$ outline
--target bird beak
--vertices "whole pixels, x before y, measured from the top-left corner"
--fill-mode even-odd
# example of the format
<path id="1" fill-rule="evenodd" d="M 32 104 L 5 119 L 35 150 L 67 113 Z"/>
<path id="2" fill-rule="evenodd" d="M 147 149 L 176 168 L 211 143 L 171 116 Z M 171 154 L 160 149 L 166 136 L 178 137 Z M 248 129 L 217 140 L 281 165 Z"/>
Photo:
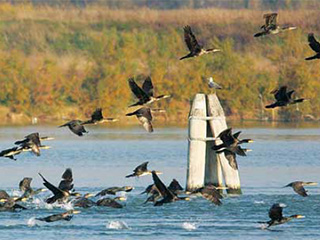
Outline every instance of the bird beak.
<path id="1" fill-rule="evenodd" d="M 12 199 L 15 201 L 19 199 L 19 197 L 13 197 Z"/>
<path id="2" fill-rule="evenodd" d="M 43 189 L 42 187 L 41 192 L 46 192 L 48 190 L 44 188 Z"/>
<path id="3" fill-rule="evenodd" d="M 222 50 L 220 49 L 214 49 L 213 52 L 222 52 Z"/>
<path id="4" fill-rule="evenodd" d="M 190 201 L 190 198 L 187 197 L 183 200 L 187 201 Z"/>
<path id="5" fill-rule="evenodd" d="M 124 197 L 119 197 L 118 200 L 121 201 L 126 201 L 126 198 Z"/>
<path id="6" fill-rule="evenodd" d="M 247 142 L 249 143 L 253 143 L 255 141 L 251 139 Z"/>
<path id="7" fill-rule="evenodd" d="M 159 171 L 155 171 L 155 172 L 157 175 L 162 174 L 163 174 L 163 173 Z"/>
<path id="8" fill-rule="evenodd" d="M 89 193 L 85 195 L 86 198 L 93 197 L 96 195 L 92 193 Z"/>
<path id="9" fill-rule="evenodd" d="M 26 202 L 28 199 L 29 198 L 25 197 L 21 199 L 22 202 Z"/>
<path id="10" fill-rule="evenodd" d="M 250 152 L 254 150 L 251 149 L 246 149 L 246 152 Z"/>
<path id="11" fill-rule="evenodd" d="M 298 28 L 296 27 L 290 27 L 287 29 L 292 30 L 294 30 Z"/>
<path id="12" fill-rule="evenodd" d="M 283 208 L 287 207 L 287 205 L 282 203 L 280 203 L 279 206 Z"/>
<path id="13" fill-rule="evenodd" d="M 76 214 L 82 213 L 80 212 L 82 211 L 75 210 L 71 213 Z"/>
<path id="14" fill-rule="evenodd" d="M 304 185 L 310 186 L 314 186 L 318 184 L 317 182 L 306 182 L 308 183 L 304 183 Z"/>
<path id="15" fill-rule="evenodd" d="M 0 199 L 0 201 L 1 203 L 6 202 L 7 202 L 7 199 Z"/>
<path id="16" fill-rule="evenodd" d="M 221 190 L 226 189 L 230 189 L 228 187 L 220 186 L 221 187 L 216 187 L 216 189 Z"/>
<path id="17" fill-rule="evenodd" d="M 193 192 L 188 191 L 184 192 L 188 195 L 192 193 Z"/>
<path id="18" fill-rule="evenodd" d="M 301 218 L 305 218 L 305 216 L 301 215 L 297 215 L 296 218 L 300 219 Z"/>

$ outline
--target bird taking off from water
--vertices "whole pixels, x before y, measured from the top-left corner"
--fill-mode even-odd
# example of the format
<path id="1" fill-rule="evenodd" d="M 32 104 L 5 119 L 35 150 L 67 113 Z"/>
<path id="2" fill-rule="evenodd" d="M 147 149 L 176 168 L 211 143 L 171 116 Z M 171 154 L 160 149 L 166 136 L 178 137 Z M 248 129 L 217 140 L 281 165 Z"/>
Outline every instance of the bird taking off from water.
<path id="1" fill-rule="evenodd" d="M 68 211 L 60 214 L 56 214 L 52 215 L 42 218 L 36 218 L 36 220 L 47 222 L 53 222 L 62 220 L 69 221 L 72 219 L 73 215 L 80 213 L 80 211 L 74 210 L 70 210 Z"/>
<path id="2" fill-rule="evenodd" d="M 261 27 L 262 31 L 258 33 L 255 34 L 254 37 L 258 37 L 271 34 L 277 34 L 284 31 L 297 29 L 295 28 L 297 27 L 288 26 L 290 27 L 284 26 L 286 27 L 281 27 L 278 25 L 277 24 L 277 18 L 278 14 L 276 13 L 266 13 L 268 14 L 264 14 L 263 17 L 265 20 L 265 24 L 262 26 Z"/>
<path id="3" fill-rule="evenodd" d="M 142 88 L 138 86 L 133 78 L 131 78 L 128 80 L 129 86 L 132 92 L 139 100 L 139 101 L 129 106 L 130 107 L 141 105 L 150 104 L 154 102 L 158 101 L 162 99 L 168 98 L 172 97 L 170 95 L 166 95 L 154 96 L 153 87 L 152 81 L 150 76 L 148 76 L 144 81 Z"/>
<path id="4" fill-rule="evenodd" d="M 277 204 L 273 204 L 269 211 L 269 216 L 271 220 L 267 222 L 258 222 L 260 223 L 267 224 L 267 228 L 271 227 L 269 226 L 279 225 L 290 221 L 293 219 L 305 218 L 301 215 L 292 215 L 288 217 L 284 217 L 282 213 L 283 212 L 283 208 L 287 206 L 283 204 L 275 203 Z"/>
<path id="5" fill-rule="evenodd" d="M 265 106 L 265 108 L 272 108 L 281 107 L 298 103 L 308 100 L 304 98 L 296 99 L 292 99 L 292 95 L 295 91 L 296 90 L 287 91 L 287 86 L 283 86 L 271 92 L 272 95 L 273 93 L 276 100 L 276 102 L 275 103 Z"/>
<path id="6" fill-rule="evenodd" d="M 294 181 L 296 182 L 292 182 L 285 186 L 286 187 L 292 187 L 295 192 L 304 197 L 308 197 L 307 190 L 305 190 L 304 186 L 313 186 L 318 184 L 315 182 L 308 182 L 298 181 Z"/>
<path id="7" fill-rule="evenodd" d="M 309 33 L 308 36 L 308 40 L 310 48 L 315 52 L 316 52 L 316 55 L 315 55 L 311 57 L 305 58 L 305 60 L 307 60 L 320 59 L 320 44 L 315 38 L 313 33 Z"/>
<path id="8" fill-rule="evenodd" d="M 180 58 L 180 60 L 187 59 L 185 58 L 197 57 L 206 54 L 210 53 L 219 52 L 222 50 L 218 49 L 212 49 L 214 48 L 208 49 L 204 49 L 198 42 L 194 34 L 193 34 L 190 26 L 185 26 L 184 29 L 184 39 L 187 46 L 190 52 L 190 53 Z"/>

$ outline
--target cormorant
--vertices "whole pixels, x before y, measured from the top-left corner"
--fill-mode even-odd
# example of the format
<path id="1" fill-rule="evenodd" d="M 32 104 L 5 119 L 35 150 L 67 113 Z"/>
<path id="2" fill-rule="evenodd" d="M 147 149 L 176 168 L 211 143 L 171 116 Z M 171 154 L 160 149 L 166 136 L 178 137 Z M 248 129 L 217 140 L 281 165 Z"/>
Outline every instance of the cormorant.
<path id="1" fill-rule="evenodd" d="M 43 183 L 54 195 L 46 200 L 47 204 L 51 204 L 57 201 L 61 201 L 63 202 L 67 200 L 71 194 L 70 195 L 70 191 L 73 187 L 72 180 L 73 182 L 71 169 L 67 169 L 62 176 L 63 180 L 60 182 L 59 187 L 54 186 L 54 185 L 49 182 L 39 173 L 40 177 L 43 179 L 44 183 Z"/>
<path id="2" fill-rule="evenodd" d="M 90 124 L 95 124 L 107 122 L 113 122 L 118 121 L 118 119 L 112 118 L 104 118 L 102 114 L 102 108 L 97 108 L 91 116 L 91 119 L 82 123 L 81 124 L 81 125 Z"/>
<path id="3" fill-rule="evenodd" d="M 315 52 L 316 52 L 316 55 L 315 55 L 311 57 L 305 58 L 305 60 L 307 60 L 320 59 L 320 44 L 315 38 L 313 33 L 309 33 L 308 36 L 308 40 L 310 48 Z"/>
<path id="4" fill-rule="evenodd" d="M 27 150 L 31 149 L 31 150 L 36 156 L 40 156 L 40 147 L 42 146 L 41 143 L 39 133 L 32 133 L 26 136 L 25 135 L 25 139 L 18 141 L 15 142 L 15 144 L 20 146 L 22 149 L 26 149 Z"/>
<path id="5" fill-rule="evenodd" d="M 154 206 L 160 206 L 166 203 L 168 203 L 180 200 L 187 200 L 185 201 L 191 200 L 187 197 L 179 197 L 167 188 L 159 178 L 154 170 L 153 172 L 152 170 L 152 175 L 154 183 L 160 193 L 162 197 L 162 199 L 154 203 Z"/>
<path id="6" fill-rule="evenodd" d="M 178 194 L 182 191 L 184 190 L 177 180 L 175 179 L 173 179 L 169 185 L 168 188 L 170 191 L 177 195 Z M 158 172 L 155 173 L 159 174 Z"/>
<path id="7" fill-rule="evenodd" d="M 66 127 L 66 126 L 75 134 L 79 136 L 83 136 L 84 133 L 88 133 L 85 129 L 83 125 L 82 126 L 83 122 L 80 120 L 72 120 L 58 127 Z"/>
<path id="8" fill-rule="evenodd" d="M 307 197 L 308 196 L 307 192 L 304 187 L 305 186 L 313 186 L 318 184 L 315 182 L 308 182 L 298 181 L 294 181 L 296 182 L 292 182 L 285 186 L 286 187 L 292 187 L 295 192 L 304 197 Z"/>
<path id="9" fill-rule="evenodd" d="M 132 191 L 134 188 L 130 186 L 126 186 L 122 187 L 111 187 L 103 190 L 96 194 L 95 196 L 105 196 L 107 194 L 112 195 L 116 195 L 117 192 L 122 192 L 120 191 L 128 192 Z"/>
<path id="10" fill-rule="evenodd" d="M 184 39 L 187 46 L 190 52 L 190 53 L 185 56 L 181 57 L 180 60 L 186 59 L 187 58 L 196 57 L 213 52 L 213 53 L 216 52 L 222 51 L 219 49 L 205 49 L 198 43 L 196 38 L 194 34 L 193 34 L 190 26 L 185 26 L 184 29 Z"/>
<path id="11" fill-rule="evenodd" d="M 135 168 L 133 171 L 135 173 L 126 176 L 126 178 L 133 177 L 138 177 L 147 175 L 151 175 L 152 174 L 150 170 L 147 169 L 147 166 L 149 162 L 145 162 Z M 157 171 L 156 173 L 158 174 L 162 174 L 162 173 Z"/>
<path id="12" fill-rule="evenodd" d="M 172 97 L 170 95 L 166 95 L 154 96 L 153 90 L 153 86 L 152 81 L 150 76 L 148 76 L 145 80 L 142 86 L 142 88 L 137 85 L 133 78 L 129 78 L 128 82 L 129 84 L 129 86 L 132 92 L 139 100 L 139 101 L 129 106 L 130 107 L 141 105 L 150 104 L 156 101 L 163 99 Z"/>
<path id="13" fill-rule="evenodd" d="M 96 205 L 96 204 L 97 203 L 92 200 L 88 198 L 95 196 L 93 195 L 95 194 L 89 193 L 85 194 L 85 195 L 81 197 L 81 196 L 75 199 L 73 203 L 74 207 L 89 208 Z"/>
<path id="14" fill-rule="evenodd" d="M 21 205 L 16 203 L 16 202 L 20 201 L 24 201 L 27 199 L 23 198 L 15 197 L 10 197 L 6 191 L 2 190 L 0 190 L 0 211 L 15 211 L 16 209 L 20 209 L 24 210 L 28 209 Z"/>
<path id="15" fill-rule="evenodd" d="M 267 222 L 260 222 L 258 223 L 268 224 L 267 228 L 269 228 L 271 226 L 282 224 L 287 222 L 293 219 L 298 218 L 304 218 L 304 216 L 300 215 L 292 215 L 288 217 L 283 217 L 282 210 L 283 212 L 283 207 L 285 207 L 286 206 L 278 203 L 275 204 L 273 204 L 269 211 L 269 216 L 271 220 Z"/>
<path id="16" fill-rule="evenodd" d="M 6 157 L 16 161 L 15 155 L 17 155 L 21 153 L 22 151 L 23 153 L 23 148 L 19 147 L 12 147 L 14 148 L 6 149 L 0 152 L 0 157 Z"/>
<path id="17" fill-rule="evenodd" d="M 36 218 L 36 220 L 48 222 L 53 222 L 62 220 L 69 221 L 72 219 L 73 215 L 80 213 L 80 211 L 74 210 L 69 210 L 69 211 L 59 214 L 55 214 L 47 217 L 41 218 Z"/>
<path id="18" fill-rule="evenodd" d="M 25 198 L 29 198 L 41 192 L 46 191 L 46 189 L 40 188 L 36 190 L 34 190 L 31 188 L 31 184 L 32 178 L 25 177 L 20 181 L 19 186 L 20 191 L 23 192 L 22 197 Z"/>
<path id="19" fill-rule="evenodd" d="M 126 114 L 126 116 L 131 116 L 135 115 L 142 124 L 145 129 L 150 133 L 153 132 L 152 120 L 152 116 L 150 108 L 143 107 L 131 113 Z"/>
<path id="20" fill-rule="evenodd" d="M 98 205 L 96 206 L 103 206 L 115 208 L 123 208 L 123 205 L 117 202 L 116 199 L 107 198 L 103 198 L 103 199 L 98 200 L 96 204 Z"/>
<path id="21" fill-rule="evenodd" d="M 223 197 L 214 185 L 210 184 L 207 184 L 209 185 L 197 189 L 192 192 L 192 194 L 199 193 L 206 199 L 210 201 L 216 205 L 218 205 L 218 206 L 222 204 L 223 203 L 219 200 L 223 198 Z"/>
<path id="22" fill-rule="evenodd" d="M 265 24 L 262 26 L 261 27 L 262 31 L 258 33 L 255 34 L 254 37 L 258 37 L 270 34 L 277 34 L 283 31 L 296 29 L 296 27 L 281 27 L 278 25 L 277 24 L 277 18 L 278 14 L 276 13 L 267 13 L 269 14 L 264 14 L 263 17 L 265 20 Z"/>
<path id="23" fill-rule="evenodd" d="M 277 89 L 271 92 L 272 95 L 273 93 L 276 100 L 277 101 L 269 105 L 265 106 L 265 108 L 272 108 L 281 107 L 285 106 L 302 102 L 306 100 L 308 100 L 303 98 L 297 99 L 292 99 L 292 95 L 295 91 L 294 90 L 288 91 L 287 90 L 287 86 L 283 86 L 279 88 L 281 89 Z"/>

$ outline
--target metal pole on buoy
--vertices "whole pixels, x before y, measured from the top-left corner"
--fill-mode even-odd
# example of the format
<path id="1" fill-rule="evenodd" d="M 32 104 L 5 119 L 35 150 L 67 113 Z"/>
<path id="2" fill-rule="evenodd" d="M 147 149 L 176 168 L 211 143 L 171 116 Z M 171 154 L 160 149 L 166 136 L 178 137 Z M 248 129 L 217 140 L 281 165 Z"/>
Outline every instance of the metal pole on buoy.
<path id="1" fill-rule="evenodd" d="M 228 193 L 237 194 L 241 194 L 240 181 L 238 169 L 233 169 L 230 165 L 224 154 L 225 153 L 216 154 L 212 147 L 217 140 L 214 139 L 224 130 L 227 129 L 226 119 L 222 108 L 216 94 L 211 94 L 207 96 L 197 93 L 193 101 L 189 115 L 188 142 L 188 157 L 187 180 L 186 190 L 191 191 L 205 185 L 211 183 L 218 187 L 223 187 L 223 180 Z"/>

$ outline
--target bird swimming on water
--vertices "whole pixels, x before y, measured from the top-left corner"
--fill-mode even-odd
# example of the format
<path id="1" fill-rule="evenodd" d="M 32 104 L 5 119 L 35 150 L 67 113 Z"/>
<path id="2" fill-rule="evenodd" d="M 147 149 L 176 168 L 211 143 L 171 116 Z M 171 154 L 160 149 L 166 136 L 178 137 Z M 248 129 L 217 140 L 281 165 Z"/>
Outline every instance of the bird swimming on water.
<path id="1" fill-rule="evenodd" d="M 28 198 L 26 199 L 33 197 L 35 195 L 40 194 L 38 193 L 43 192 L 47 190 L 43 188 L 41 188 L 34 190 L 33 190 L 31 186 L 32 178 L 26 177 L 19 182 L 19 189 L 23 194 L 22 193 L 22 198 Z"/>
<path id="2" fill-rule="evenodd" d="M 102 112 L 102 108 L 98 108 L 92 113 L 91 118 L 91 119 L 81 123 L 81 125 L 90 124 L 95 124 L 107 122 L 113 122 L 118 121 L 118 119 L 112 118 L 104 118 Z"/>
<path id="3" fill-rule="evenodd" d="M 313 186 L 318 184 L 315 182 L 308 182 L 298 181 L 294 181 L 296 182 L 292 182 L 285 186 L 286 187 L 292 187 L 295 192 L 304 197 L 308 197 L 307 190 L 305 190 L 304 186 Z"/>
<path id="4" fill-rule="evenodd" d="M 305 60 L 309 60 L 320 59 L 320 44 L 315 38 L 313 33 L 309 33 L 308 36 L 308 40 L 310 48 L 315 52 L 317 53 L 313 56 L 306 58 L 305 59 Z"/>
<path id="5" fill-rule="evenodd" d="M 300 215 L 292 215 L 288 217 L 284 217 L 282 211 L 283 213 L 283 208 L 286 206 L 283 204 L 275 203 L 277 204 L 273 204 L 269 211 L 269 216 L 271 220 L 266 222 L 260 222 L 258 223 L 267 224 L 267 228 L 268 228 L 275 225 L 279 225 L 290 221 L 293 219 L 297 219 L 304 218 L 304 216 Z"/>
<path id="6" fill-rule="evenodd" d="M 51 215 L 47 217 L 41 218 L 36 218 L 36 220 L 47 222 L 53 222 L 62 220 L 69 221 L 73 218 L 73 215 L 80 213 L 80 211 L 74 210 L 70 210 L 68 211 L 63 213 Z"/>
<path id="7" fill-rule="evenodd" d="M 126 114 L 126 116 L 133 116 L 135 115 L 138 119 L 142 125 L 149 133 L 153 132 L 152 120 L 152 116 L 150 108 L 144 107 L 141 108 L 133 112 Z"/>
<path id="8" fill-rule="evenodd" d="M 218 206 L 222 204 L 222 202 L 220 201 L 223 197 L 220 193 L 218 189 L 213 185 L 211 184 L 209 184 L 205 186 L 194 190 L 194 191 L 190 192 L 192 193 L 190 194 L 201 193 L 202 197 L 210 201 L 216 205 L 218 205 Z"/>
<path id="9" fill-rule="evenodd" d="M 218 49 L 212 49 L 214 48 L 208 49 L 204 49 L 198 42 L 195 36 L 192 31 L 190 26 L 185 26 L 184 29 L 184 39 L 187 46 L 190 52 L 186 55 L 180 58 L 180 60 L 182 60 L 188 58 L 197 57 L 206 54 L 210 53 L 219 52 L 222 50 Z"/>
<path id="10" fill-rule="evenodd" d="M 144 81 L 142 88 L 138 86 L 133 78 L 129 78 L 128 82 L 129 84 L 129 86 L 132 92 L 139 100 L 139 101 L 129 106 L 130 107 L 141 105 L 150 104 L 154 102 L 158 101 L 162 99 L 170 98 L 171 97 L 170 95 L 166 95 L 154 96 L 153 86 L 152 81 L 150 76 L 148 76 Z"/>
<path id="11" fill-rule="evenodd" d="M 128 186 L 125 186 L 121 187 L 110 187 L 101 191 L 95 195 L 96 197 L 99 196 L 105 196 L 107 194 L 112 195 L 116 195 L 117 192 L 123 192 L 121 191 L 127 192 L 131 192 L 134 188 L 135 187 Z"/>
<path id="12" fill-rule="evenodd" d="M 75 134 L 79 136 L 83 136 L 84 133 L 88 133 L 82 124 L 83 124 L 83 121 L 79 120 L 72 120 L 64 124 L 59 126 L 59 128 L 62 127 L 67 127 Z"/>
<path id="13" fill-rule="evenodd" d="M 283 86 L 271 92 L 272 95 L 273 93 L 276 100 L 277 101 L 269 105 L 265 106 L 265 108 L 271 108 L 282 107 L 302 102 L 309 99 L 302 98 L 296 99 L 292 99 L 292 94 L 296 91 L 294 90 L 287 91 L 287 86 Z"/>
<path id="14" fill-rule="evenodd" d="M 261 27 L 262 31 L 258 33 L 255 34 L 254 37 L 258 37 L 270 34 L 277 34 L 284 31 L 297 29 L 295 28 L 297 27 L 288 26 L 290 27 L 284 26 L 286 27 L 280 27 L 277 23 L 277 18 L 278 14 L 276 13 L 266 13 L 268 14 L 264 14 L 263 17 L 265 20 L 265 24 L 262 26 Z"/>
<path id="15" fill-rule="evenodd" d="M 147 175 L 151 175 L 152 173 L 153 172 L 149 170 L 148 171 L 147 166 L 149 162 L 145 162 L 141 164 L 134 169 L 132 174 L 126 176 L 126 178 L 133 177 L 139 177 Z M 162 172 L 156 171 L 157 174 L 162 174 Z"/>

